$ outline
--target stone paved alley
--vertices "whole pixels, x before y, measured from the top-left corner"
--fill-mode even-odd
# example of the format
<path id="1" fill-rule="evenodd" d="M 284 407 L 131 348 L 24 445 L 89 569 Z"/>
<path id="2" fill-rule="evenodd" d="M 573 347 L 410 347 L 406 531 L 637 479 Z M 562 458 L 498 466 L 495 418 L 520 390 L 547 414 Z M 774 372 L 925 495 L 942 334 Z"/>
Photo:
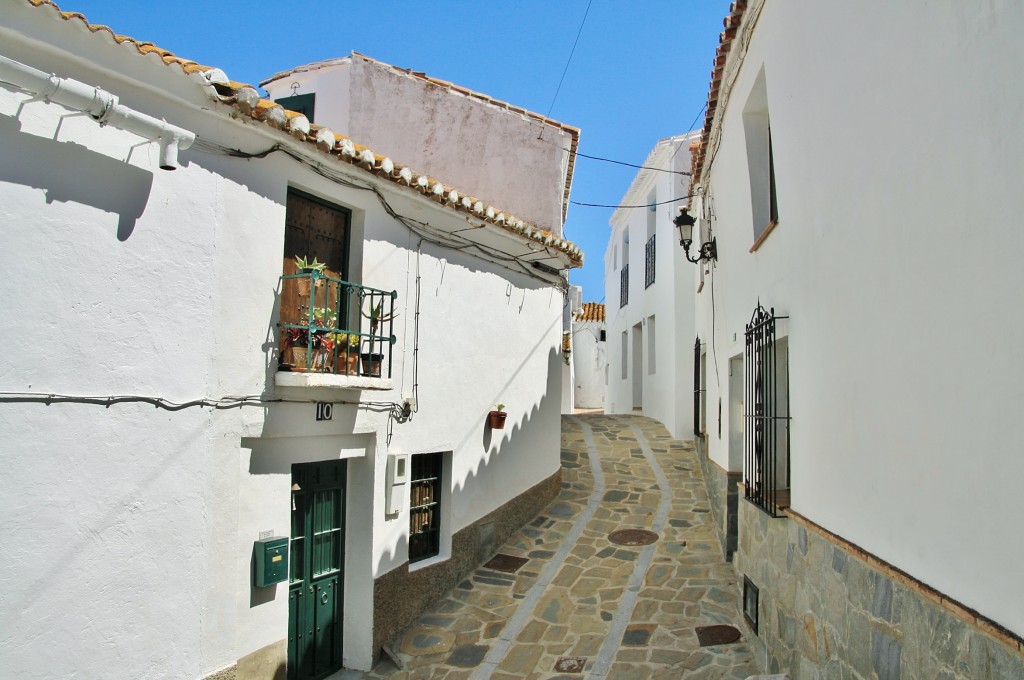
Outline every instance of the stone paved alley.
<path id="1" fill-rule="evenodd" d="M 621 680 L 654 678 L 741 679 L 760 671 L 744 638 L 732 644 L 699 647 L 696 627 L 727 623 L 744 631 L 737 614 L 735 576 L 730 564 L 723 562 L 693 444 L 672 439 L 660 422 L 637 416 L 563 415 L 562 453 L 563 487 L 560 496 L 538 517 L 509 540 L 498 553 L 522 559 L 480 568 L 413 625 L 394 646 L 404 670 L 385 659 L 370 673 L 347 676 L 368 678 L 502 680 L 513 678 L 580 678 Z M 609 533 L 626 527 L 656 531 L 659 540 L 647 546 L 623 547 L 609 542 Z"/>

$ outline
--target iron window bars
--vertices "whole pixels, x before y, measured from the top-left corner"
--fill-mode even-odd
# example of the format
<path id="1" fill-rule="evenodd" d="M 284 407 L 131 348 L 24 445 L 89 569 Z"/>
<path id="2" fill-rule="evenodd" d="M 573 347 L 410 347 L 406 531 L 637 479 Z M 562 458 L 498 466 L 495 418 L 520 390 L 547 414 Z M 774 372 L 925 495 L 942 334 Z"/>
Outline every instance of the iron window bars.
<path id="1" fill-rule="evenodd" d="M 438 453 L 411 455 L 410 513 L 409 559 L 410 563 L 438 555 L 440 551 L 440 506 L 442 491 L 441 480 L 442 476 L 443 454 Z"/>
<path id="2" fill-rule="evenodd" d="M 628 264 L 624 264 L 620 272 L 620 308 L 625 306 L 628 302 L 629 276 L 629 265 Z"/>
<path id="3" fill-rule="evenodd" d="M 655 281 L 655 252 L 656 254 L 655 239 L 656 235 L 652 235 L 648 240 L 645 246 L 645 289 L 650 287 Z"/>
<path id="4" fill-rule="evenodd" d="M 776 321 L 787 317 L 776 316 L 773 308 L 766 311 L 759 303 L 745 331 L 745 396 L 744 433 L 745 441 L 743 478 L 746 498 L 773 517 L 779 516 L 780 491 L 789 487 L 789 451 L 788 402 L 783 411 L 786 415 L 780 415 L 776 330 Z M 782 428 L 783 470 L 779 469 L 779 421 L 785 421 Z M 788 400 L 788 387 L 782 396 Z"/>
<path id="5" fill-rule="evenodd" d="M 693 395 L 693 427 L 694 435 L 699 437 L 704 434 L 701 428 L 701 415 L 704 392 L 701 388 L 702 379 L 701 372 L 701 342 L 699 336 L 695 339 L 694 352 L 694 372 Z"/>

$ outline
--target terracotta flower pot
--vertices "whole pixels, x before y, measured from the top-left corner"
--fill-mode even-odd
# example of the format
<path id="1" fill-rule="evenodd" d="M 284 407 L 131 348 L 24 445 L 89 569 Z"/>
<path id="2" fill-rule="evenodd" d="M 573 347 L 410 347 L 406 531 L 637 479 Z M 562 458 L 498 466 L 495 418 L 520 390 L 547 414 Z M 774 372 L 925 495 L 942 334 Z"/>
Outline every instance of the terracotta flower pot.
<path id="1" fill-rule="evenodd" d="M 383 358 L 383 354 L 373 353 L 364 353 L 360 355 L 361 361 L 362 375 L 370 377 L 381 377 L 381 363 Z"/>
<path id="2" fill-rule="evenodd" d="M 504 429 L 507 412 L 493 410 L 488 413 L 488 424 L 491 429 Z"/>

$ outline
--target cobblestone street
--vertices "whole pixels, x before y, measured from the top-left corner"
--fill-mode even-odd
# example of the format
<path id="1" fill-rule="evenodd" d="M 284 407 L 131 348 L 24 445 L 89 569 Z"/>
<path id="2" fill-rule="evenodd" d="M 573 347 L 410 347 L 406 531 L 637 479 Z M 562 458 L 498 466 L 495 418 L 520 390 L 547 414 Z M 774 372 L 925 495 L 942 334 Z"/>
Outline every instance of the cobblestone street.
<path id="1" fill-rule="evenodd" d="M 696 627 L 727 624 L 744 629 L 737 620 L 734 572 L 722 559 L 696 455 L 690 443 L 672 440 L 660 422 L 637 416 L 563 416 L 562 452 L 564 489 L 554 503 L 499 550 L 499 560 L 478 569 L 407 631 L 394 650 L 405 669 L 399 669 L 387 658 L 368 674 L 345 673 L 342 677 L 501 680 L 513 678 L 607 678 L 616 680 L 656 678 L 741 679 L 760 671 L 744 638 L 734 643 L 700 647 Z M 615 545 L 608 535 L 619 529 L 647 529 L 659 538 L 649 545 Z"/>

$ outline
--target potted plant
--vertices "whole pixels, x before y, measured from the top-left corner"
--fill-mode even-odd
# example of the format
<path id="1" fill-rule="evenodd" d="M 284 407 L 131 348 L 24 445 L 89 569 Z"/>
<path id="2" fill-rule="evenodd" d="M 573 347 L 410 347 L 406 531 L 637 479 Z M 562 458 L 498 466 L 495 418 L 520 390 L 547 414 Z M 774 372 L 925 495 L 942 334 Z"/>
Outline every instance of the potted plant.
<path id="1" fill-rule="evenodd" d="M 299 371 L 309 370 L 321 372 L 331 370 L 334 344 L 333 336 L 340 334 L 326 330 L 335 328 L 337 316 L 334 311 L 314 307 L 312 325 L 308 328 L 288 328 L 285 333 L 285 348 L 284 364 L 291 364 L 292 370 Z M 309 353 L 312 348 L 312 357 Z"/>
<path id="2" fill-rule="evenodd" d="M 327 334 L 323 341 L 325 348 L 332 357 L 335 351 L 341 363 L 345 368 L 342 372 L 346 375 L 356 375 L 359 371 L 359 349 L 360 339 L 358 334 L 352 333 L 337 332 Z"/>
<path id="3" fill-rule="evenodd" d="M 384 315 L 383 310 L 384 303 L 382 299 L 377 305 L 371 305 L 369 313 L 361 312 L 364 317 L 369 319 L 370 323 L 369 352 L 361 353 L 362 374 L 371 377 L 380 377 L 383 353 L 373 352 L 380 324 L 395 318 L 396 314 Z M 383 345 L 383 341 L 379 344 Z"/>
<path id="4" fill-rule="evenodd" d="M 488 414 L 488 424 L 491 429 L 503 429 L 504 427 L 507 414 L 504 410 L 505 405 L 501 403 L 498 403 L 495 410 L 491 410 Z"/>
<path id="5" fill-rule="evenodd" d="M 318 262 L 315 255 L 311 263 L 305 256 L 295 258 L 296 268 L 296 274 L 305 275 L 310 278 L 300 278 L 296 279 L 300 297 L 309 297 L 311 292 L 311 280 L 317 277 L 308 276 L 315 272 L 322 276 L 327 264 Z M 322 286 L 322 282 L 317 280 L 317 287 Z"/>

